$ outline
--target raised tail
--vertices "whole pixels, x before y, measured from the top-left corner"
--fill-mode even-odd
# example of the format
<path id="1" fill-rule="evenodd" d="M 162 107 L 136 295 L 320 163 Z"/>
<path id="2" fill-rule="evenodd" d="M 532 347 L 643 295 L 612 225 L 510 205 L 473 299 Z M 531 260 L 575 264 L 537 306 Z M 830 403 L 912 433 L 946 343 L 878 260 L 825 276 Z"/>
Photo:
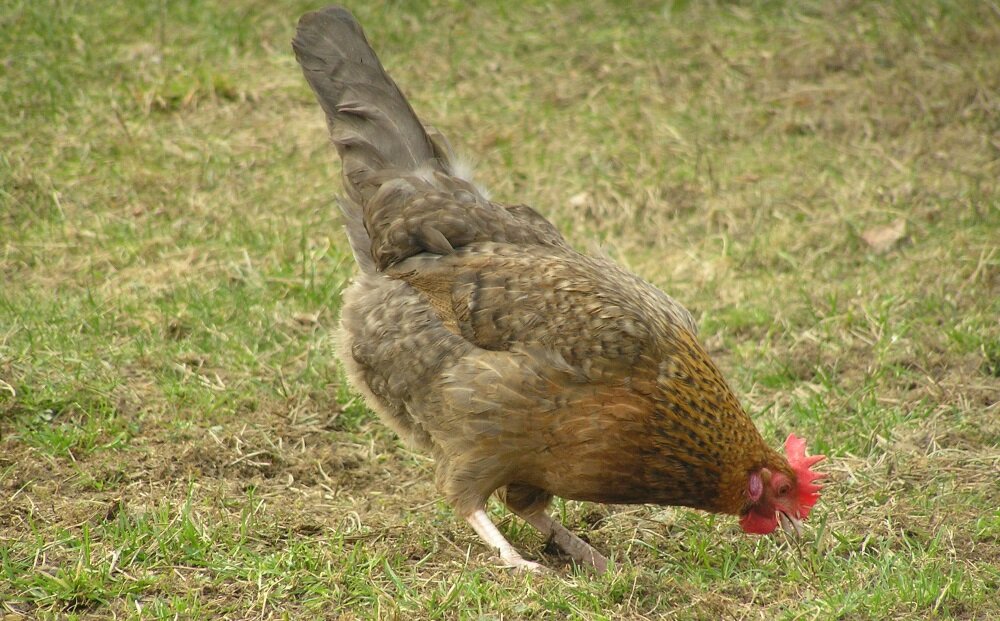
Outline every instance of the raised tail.
<path id="1" fill-rule="evenodd" d="M 391 78 L 386 73 L 354 17 L 342 7 L 331 7 L 302 16 L 292 45 L 307 80 L 325 112 L 333 142 L 343 162 L 343 176 L 347 197 L 341 204 L 349 241 L 359 267 L 365 272 L 382 271 L 419 253 L 447 254 L 463 246 L 484 241 L 519 244 L 566 245 L 562 237 L 546 219 L 527 206 L 506 207 L 492 202 L 461 172 L 445 137 L 437 131 L 424 127 Z"/>
<path id="2" fill-rule="evenodd" d="M 325 112 L 332 139 L 342 160 L 345 189 L 352 200 L 362 205 L 379 189 L 383 180 L 427 167 L 446 172 L 448 155 L 441 145 L 431 140 L 412 108 L 384 69 L 368 42 L 359 23 L 346 9 L 334 6 L 306 14 L 300 19 L 292 46 L 306 78 Z"/>

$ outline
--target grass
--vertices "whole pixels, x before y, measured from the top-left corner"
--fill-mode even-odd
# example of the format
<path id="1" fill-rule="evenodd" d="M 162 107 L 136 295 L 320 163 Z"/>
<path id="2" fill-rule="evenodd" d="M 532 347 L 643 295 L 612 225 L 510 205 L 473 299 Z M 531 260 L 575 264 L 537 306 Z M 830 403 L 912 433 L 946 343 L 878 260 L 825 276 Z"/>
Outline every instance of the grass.
<path id="1" fill-rule="evenodd" d="M 12 1 L 0 17 L 0 441 L 0 618 L 567 618 L 1000 618 L 1000 186 L 1000 10 L 994 2 L 939 0 L 933 2 L 547 3 L 512 9 L 504 3 L 372 2 L 354 7 L 385 63 L 422 115 L 478 160 L 478 177 L 502 200 L 530 202 L 552 218 L 580 248 L 599 247 L 689 305 L 701 323 L 701 336 L 769 440 L 795 429 L 829 457 L 830 484 L 802 543 L 742 536 L 733 519 L 668 508 L 559 504 L 561 519 L 615 559 L 615 569 L 601 579 L 576 573 L 518 521 L 502 516 L 502 527 L 520 548 L 557 571 L 532 578 L 505 573 L 436 495 L 431 461 L 400 446 L 345 385 L 331 343 L 342 289 L 354 269 L 332 205 L 340 180 L 319 112 L 289 52 L 294 22 L 312 3 L 162 1 L 115 3 Z M 865 240 L 872 231 L 902 222 L 903 235 L 878 251 Z"/>

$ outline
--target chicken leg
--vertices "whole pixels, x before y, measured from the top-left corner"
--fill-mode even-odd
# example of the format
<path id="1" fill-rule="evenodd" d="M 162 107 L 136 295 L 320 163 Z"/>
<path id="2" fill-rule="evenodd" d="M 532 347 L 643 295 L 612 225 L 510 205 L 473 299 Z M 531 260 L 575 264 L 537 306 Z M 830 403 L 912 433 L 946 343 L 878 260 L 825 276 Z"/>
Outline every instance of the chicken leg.
<path id="1" fill-rule="evenodd" d="M 490 547 L 498 550 L 501 559 L 507 566 L 519 571 L 525 571 L 535 573 L 545 570 L 540 564 L 524 559 L 513 547 L 496 527 L 482 508 L 465 518 L 469 524 Z"/>
<path id="2" fill-rule="evenodd" d="M 543 510 L 530 513 L 521 511 L 511 508 L 513 512 L 535 528 L 546 540 L 550 541 L 560 548 L 564 553 L 570 556 L 577 565 L 591 568 L 599 575 L 605 573 L 608 563 L 607 559 L 589 544 L 573 533 Z"/>
<path id="3" fill-rule="evenodd" d="M 570 556 L 577 565 L 591 568 L 598 574 L 603 574 L 607 567 L 607 559 L 587 543 L 564 527 L 561 523 L 550 516 L 547 511 L 553 495 L 539 488 L 522 484 L 510 484 L 497 490 L 497 496 L 510 511 L 532 526 L 548 541 L 552 542 L 566 554 Z"/>

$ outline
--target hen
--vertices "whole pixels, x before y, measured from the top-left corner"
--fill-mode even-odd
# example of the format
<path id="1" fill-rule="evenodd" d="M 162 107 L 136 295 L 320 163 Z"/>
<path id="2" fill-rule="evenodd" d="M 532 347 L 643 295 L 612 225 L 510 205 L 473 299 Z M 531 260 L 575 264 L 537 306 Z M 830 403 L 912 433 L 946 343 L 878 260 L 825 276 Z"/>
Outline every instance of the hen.
<path id="1" fill-rule="evenodd" d="M 341 356 L 349 377 L 371 408 L 405 441 L 434 455 L 437 485 L 447 501 L 511 567 L 537 569 L 511 546 L 483 511 L 491 493 L 581 564 L 604 571 L 607 559 L 546 513 L 552 497 L 607 503 L 656 503 L 738 515 L 744 532 L 768 534 L 779 524 L 796 530 L 818 498 L 820 475 L 809 468 L 823 457 L 805 455 L 805 442 L 790 435 L 783 456 L 767 445 L 697 338 L 695 320 L 677 301 L 606 259 L 578 254 L 543 216 L 528 206 L 496 204 L 459 172 L 447 140 L 423 125 L 378 60 L 356 20 L 343 8 L 332 7 L 302 16 L 292 47 L 326 115 L 333 142 L 343 162 L 345 227 L 360 273 L 342 297 Z"/>

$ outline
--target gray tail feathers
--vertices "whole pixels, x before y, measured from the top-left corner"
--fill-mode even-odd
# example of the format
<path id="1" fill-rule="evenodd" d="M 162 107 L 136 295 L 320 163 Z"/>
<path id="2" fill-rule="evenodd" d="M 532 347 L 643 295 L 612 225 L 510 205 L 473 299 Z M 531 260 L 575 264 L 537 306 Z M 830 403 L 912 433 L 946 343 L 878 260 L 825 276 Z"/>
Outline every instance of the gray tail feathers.
<path id="1" fill-rule="evenodd" d="M 364 273 L 376 273 L 376 267 L 371 254 L 371 240 L 364 223 L 362 210 L 349 199 L 339 199 L 338 204 L 344 219 L 344 226 L 353 255 L 360 270 Z"/>
<path id="2" fill-rule="evenodd" d="M 442 146 L 431 139 L 407 101 L 384 69 L 368 42 L 359 24 L 348 11 L 340 7 L 330 7 L 306 14 L 300 19 L 292 46 L 306 78 L 325 112 L 332 139 L 342 160 L 345 188 L 350 198 L 363 206 L 385 179 L 426 166 L 443 171 L 449 167 Z M 397 171 L 396 175 L 383 173 Z"/>

